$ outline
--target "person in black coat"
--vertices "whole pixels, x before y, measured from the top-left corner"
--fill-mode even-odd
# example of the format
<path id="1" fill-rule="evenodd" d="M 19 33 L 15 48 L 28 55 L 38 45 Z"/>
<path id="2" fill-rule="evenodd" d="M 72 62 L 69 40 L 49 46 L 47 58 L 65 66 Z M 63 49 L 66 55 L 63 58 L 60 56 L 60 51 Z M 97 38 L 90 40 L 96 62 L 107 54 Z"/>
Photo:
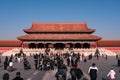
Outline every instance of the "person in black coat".
<path id="1" fill-rule="evenodd" d="M 4 63 L 4 70 L 6 70 L 8 65 L 8 62 L 6 60 Z"/>
<path id="2" fill-rule="evenodd" d="M 77 80 L 80 80 L 83 75 L 83 73 L 81 69 L 79 68 L 81 67 L 77 67 L 76 71 L 77 69 L 76 74 L 76 76 Z"/>
<path id="3" fill-rule="evenodd" d="M 6 70 L 8 65 L 8 56 L 5 57 L 4 66 L 4 70 Z"/>
<path id="4" fill-rule="evenodd" d="M 70 60 L 68 56 L 67 61 L 67 66 L 70 66 Z"/>
<path id="5" fill-rule="evenodd" d="M 21 73 L 20 72 L 16 72 L 16 77 L 12 80 L 25 80 L 21 77 Z"/>
<path id="6" fill-rule="evenodd" d="M 4 73 L 2 79 L 3 80 L 9 80 L 9 74 L 8 73 Z"/>
<path id="7" fill-rule="evenodd" d="M 92 63 L 92 64 L 91 68 L 90 66 L 88 72 L 90 76 L 91 80 L 97 80 L 97 74 L 98 68 L 97 68 L 95 63 Z"/>
<path id="8" fill-rule="evenodd" d="M 77 66 L 78 61 L 76 57 L 72 57 L 71 62 L 72 66 L 78 67 Z"/>
<path id="9" fill-rule="evenodd" d="M 31 66 L 26 57 L 23 62 L 24 66 L 24 70 L 31 69 Z"/>
<path id="10" fill-rule="evenodd" d="M 70 70 L 71 80 L 76 80 L 77 76 L 76 75 L 77 68 L 73 66 L 72 66 Z"/>

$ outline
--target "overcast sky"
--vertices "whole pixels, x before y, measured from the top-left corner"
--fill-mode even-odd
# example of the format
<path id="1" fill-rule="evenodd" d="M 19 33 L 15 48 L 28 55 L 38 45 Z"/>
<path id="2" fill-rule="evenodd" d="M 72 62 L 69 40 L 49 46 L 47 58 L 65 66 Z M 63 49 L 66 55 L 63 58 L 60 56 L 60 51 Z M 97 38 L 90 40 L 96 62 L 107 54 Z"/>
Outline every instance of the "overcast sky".
<path id="1" fill-rule="evenodd" d="M 101 37 L 105 40 L 117 40 L 119 39 L 120 41 L 120 0 L 0 0 L 0 40 L 16 40 L 18 36 L 24 35 L 27 34 L 23 32 L 23 29 L 31 28 L 32 22 L 87 22 L 87 26 L 90 28 L 96 29 L 96 30 L 93 34 Z"/>

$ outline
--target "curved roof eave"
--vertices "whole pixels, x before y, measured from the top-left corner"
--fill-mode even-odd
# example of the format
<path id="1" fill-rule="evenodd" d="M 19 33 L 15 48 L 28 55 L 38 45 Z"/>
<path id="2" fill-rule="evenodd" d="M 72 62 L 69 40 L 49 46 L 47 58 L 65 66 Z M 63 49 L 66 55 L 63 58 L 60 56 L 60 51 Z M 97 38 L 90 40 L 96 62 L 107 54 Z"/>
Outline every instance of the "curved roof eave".
<path id="1" fill-rule="evenodd" d="M 72 35 L 68 34 L 46 34 L 48 35 L 44 34 L 28 34 L 30 35 L 26 35 L 18 37 L 19 40 L 93 40 L 97 41 L 103 38 L 96 36 L 88 34 L 70 34 Z"/>

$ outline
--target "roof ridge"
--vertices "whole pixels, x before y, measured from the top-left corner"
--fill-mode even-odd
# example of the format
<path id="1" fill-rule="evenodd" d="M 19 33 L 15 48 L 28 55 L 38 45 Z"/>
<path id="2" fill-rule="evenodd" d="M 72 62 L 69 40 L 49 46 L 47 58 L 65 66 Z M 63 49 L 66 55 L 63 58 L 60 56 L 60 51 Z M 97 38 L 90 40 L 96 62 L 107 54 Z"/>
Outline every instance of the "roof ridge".
<path id="1" fill-rule="evenodd" d="M 83 22 L 32 22 L 32 24 L 87 24 L 87 22 L 85 21 Z"/>

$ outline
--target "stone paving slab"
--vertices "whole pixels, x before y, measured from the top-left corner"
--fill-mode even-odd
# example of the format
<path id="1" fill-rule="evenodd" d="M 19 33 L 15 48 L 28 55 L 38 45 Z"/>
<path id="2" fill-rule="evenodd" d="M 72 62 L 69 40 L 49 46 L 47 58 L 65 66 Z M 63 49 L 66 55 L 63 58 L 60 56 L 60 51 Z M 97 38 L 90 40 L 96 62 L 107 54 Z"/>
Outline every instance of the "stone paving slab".
<path id="1" fill-rule="evenodd" d="M 93 62 L 96 63 L 97 68 L 98 66 L 99 71 L 98 72 L 98 76 L 97 80 L 102 80 L 102 78 L 106 78 L 107 75 L 110 69 L 113 68 L 115 70 L 116 74 L 116 80 L 120 80 L 120 75 L 119 70 L 120 72 L 120 67 L 117 66 L 117 58 L 116 60 L 115 56 L 109 56 L 107 60 L 105 58 L 101 57 L 100 57 L 98 61 L 96 58 L 91 59 L 93 60 L 88 60 L 85 64 L 82 60 L 79 64 L 80 66 L 83 71 L 87 74 L 88 74 L 88 70 L 89 68 Z"/>

